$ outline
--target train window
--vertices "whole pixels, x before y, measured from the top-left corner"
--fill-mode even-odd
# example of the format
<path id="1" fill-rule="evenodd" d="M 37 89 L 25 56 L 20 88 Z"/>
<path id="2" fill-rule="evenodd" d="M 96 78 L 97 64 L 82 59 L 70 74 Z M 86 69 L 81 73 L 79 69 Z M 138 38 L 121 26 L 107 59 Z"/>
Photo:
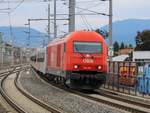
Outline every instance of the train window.
<path id="1" fill-rule="evenodd" d="M 31 61 L 35 61 L 34 62 L 36 61 L 36 56 L 31 56 Z"/>
<path id="2" fill-rule="evenodd" d="M 97 42 L 74 42 L 74 52 L 87 53 L 101 53 L 102 51 L 102 44 Z"/>
<path id="3" fill-rule="evenodd" d="M 64 43 L 64 52 L 66 52 L 66 43 Z"/>
<path id="4" fill-rule="evenodd" d="M 44 62 L 44 58 L 37 58 L 37 62 Z"/>
<path id="5" fill-rule="evenodd" d="M 44 62 L 44 53 L 39 53 L 38 55 L 37 62 Z"/>

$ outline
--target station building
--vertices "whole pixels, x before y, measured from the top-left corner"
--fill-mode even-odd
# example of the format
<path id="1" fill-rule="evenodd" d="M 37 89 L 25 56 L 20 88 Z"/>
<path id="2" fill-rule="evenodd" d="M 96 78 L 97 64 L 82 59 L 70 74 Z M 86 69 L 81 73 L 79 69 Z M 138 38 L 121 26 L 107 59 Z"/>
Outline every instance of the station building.
<path id="1" fill-rule="evenodd" d="M 115 57 L 113 57 L 113 61 L 131 61 L 136 62 L 134 61 L 146 62 L 150 62 L 150 51 L 132 51 L 131 53 L 127 54 L 122 54 Z"/>
<path id="2" fill-rule="evenodd" d="M 122 61 L 126 61 L 126 59 L 130 56 L 128 55 L 118 55 L 120 56 L 116 56 L 112 58 L 112 61 L 119 61 L 117 62 Z"/>
<path id="3" fill-rule="evenodd" d="M 137 61 L 150 62 L 150 51 L 133 51 L 132 57 L 132 61 Z"/>
<path id="4" fill-rule="evenodd" d="M 123 48 L 125 49 L 121 49 L 118 51 L 118 55 L 127 55 L 134 51 L 134 49 L 132 48 Z"/>

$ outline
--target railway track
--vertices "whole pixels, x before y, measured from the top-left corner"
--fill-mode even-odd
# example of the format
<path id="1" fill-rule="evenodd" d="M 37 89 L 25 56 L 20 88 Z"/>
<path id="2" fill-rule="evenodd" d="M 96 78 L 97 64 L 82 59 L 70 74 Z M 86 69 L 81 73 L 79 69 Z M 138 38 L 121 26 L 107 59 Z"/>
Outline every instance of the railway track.
<path id="1" fill-rule="evenodd" d="M 64 113 L 64 112 L 53 106 L 49 106 L 37 99 L 28 93 L 19 85 L 18 80 L 19 74 L 21 70 L 23 70 L 22 68 L 18 67 L 17 68 L 15 67 L 10 71 L 6 73 L 3 73 L 3 75 L 1 81 L 0 91 L 3 97 L 17 112 L 22 113 Z"/>
<path id="2" fill-rule="evenodd" d="M 12 99 L 8 96 L 3 88 L 3 83 L 7 77 L 11 74 L 16 72 L 16 67 L 13 67 L 15 68 L 11 68 L 8 72 L 8 69 L 7 71 L 0 74 L 0 77 L 3 77 L 0 84 L 0 90 L 1 94 L 6 101 L 16 110 L 20 113 L 26 113 L 24 110 L 14 103 Z"/>
<path id="3" fill-rule="evenodd" d="M 0 78 L 5 76 L 10 73 L 10 72 L 14 70 L 15 67 L 15 71 L 19 70 L 20 67 L 21 69 L 21 65 L 17 65 L 19 66 L 10 67 L 7 69 L 4 70 L 6 71 L 0 72 Z"/>
<path id="4" fill-rule="evenodd" d="M 142 103 L 140 103 L 135 101 L 135 102 L 130 100 L 119 97 L 113 97 L 112 95 L 108 95 L 103 93 L 99 93 L 98 91 L 98 94 L 87 94 L 77 91 L 71 90 L 71 92 L 81 96 L 97 102 L 103 103 L 113 107 L 119 108 L 119 109 L 134 113 L 149 113 L 150 111 L 150 105 Z"/>
<path id="5" fill-rule="evenodd" d="M 57 87 L 72 93 L 75 94 L 76 94 L 82 97 L 95 101 L 99 103 L 103 103 L 110 106 L 121 109 L 122 110 L 129 112 L 136 113 L 149 113 L 150 111 L 150 105 L 146 103 L 134 101 L 130 100 L 126 98 L 123 98 L 112 93 L 104 91 L 105 90 L 97 90 L 93 92 L 91 93 L 93 94 L 86 94 L 85 92 L 79 91 L 68 89 L 65 88 L 58 84 L 56 84 L 53 82 L 51 82 L 44 78 L 40 76 L 43 79 L 47 82 Z"/>
<path id="6" fill-rule="evenodd" d="M 116 93 L 106 90 L 102 89 L 98 90 L 95 91 L 100 95 L 102 95 L 116 100 L 120 100 L 124 102 L 139 106 L 150 109 L 150 100 L 149 103 L 147 103 L 144 101 L 141 100 L 143 99 L 137 100 L 139 99 L 135 100 L 136 99 L 132 100 L 129 98 L 121 96 Z"/>

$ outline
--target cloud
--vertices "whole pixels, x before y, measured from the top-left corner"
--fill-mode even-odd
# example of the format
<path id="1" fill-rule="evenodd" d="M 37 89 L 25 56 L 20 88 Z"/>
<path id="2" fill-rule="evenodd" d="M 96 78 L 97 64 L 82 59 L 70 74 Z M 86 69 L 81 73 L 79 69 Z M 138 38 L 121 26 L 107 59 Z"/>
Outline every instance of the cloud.
<path id="1" fill-rule="evenodd" d="M 126 19 L 132 18 L 142 19 L 145 18 L 147 19 L 150 18 L 150 14 L 148 13 L 150 5 L 150 0 L 113 0 L 113 21 Z M 48 6 L 47 5 L 48 2 L 44 3 L 45 2 L 38 2 L 43 0 L 24 0 L 26 1 L 11 14 L 12 25 L 17 26 L 24 26 L 25 23 L 27 23 L 27 19 L 32 18 L 47 18 L 47 10 L 46 10 Z M 101 12 L 108 13 L 108 2 L 104 3 L 100 2 L 101 1 L 95 2 L 87 2 L 84 0 L 76 0 L 79 7 L 87 8 L 91 10 L 93 10 L 97 12 Z M 108 24 L 108 17 L 100 16 L 86 16 L 86 18 L 89 24 L 96 28 L 103 25 Z M 44 32 L 45 32 L 47 21 L 43 22 L 33 22 L 31 26 L 32 27 L 36 28 Z M 64 2 L 57 2 L 57 12 L 60 13 L 68 13 L 68 6 L 64 6 L 62 3 Z M 80 29 L 88 27 L 87 26 L 82 20 L 80 16 L 76 16 L 76 29 Z M 6 14 L 1 14 L 0 12 L 0 19 L 1 17 L 0 26 L 9 25 L 8 15 Z M 63 29 L 64 28 L 66 32 L 67 26 L 62 26 L 66 21 L 57 21 L 59 26 L 60 26 L 59 30 Z M 51 3 L 51 14 L 53 14 L 53 3 Z M 67 16 L 60 16 L 57 18 L 67 18 Z M 77 12 L 80 12 L 81 10 L 76 9 Z M 90 13 L 87 11 L 82 11 L 85 13 Z M 6 6 L 7 8 L 7 3 Z"/>
<path id="2" fill-rule="evenodd" d="M 123 19 L 134 18 L 141 19 L 150 18 L 150 14 L 146 12 L 149 10 L 150 4 L 150 0 L 113 0 L 114 2 L 113 1 L 113 6 L 114 20 Z"/>

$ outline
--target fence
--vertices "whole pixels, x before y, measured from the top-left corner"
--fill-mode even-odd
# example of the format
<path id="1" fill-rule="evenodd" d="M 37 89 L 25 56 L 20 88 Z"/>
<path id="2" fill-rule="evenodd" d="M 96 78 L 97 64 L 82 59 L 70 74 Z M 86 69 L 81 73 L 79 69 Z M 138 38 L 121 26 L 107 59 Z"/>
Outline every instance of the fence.
<path id="1" fill-rule="evenodd" d="M 0 45 L 0 70 L 5 69 L 12 65 L 18 65 L 16 64 L 26 63 L 27 62 L 27 58 L 25 54 L 25 51 L 23 49 L 14 47 L 15 48 L 9 47 L 11 46 Z"/>
<path id="2" fill-rule="evenodd" d="M 108 73 L 106 81 L 106 84 L 104 84 L 104 88 L 106 88 L 119 92 L 127 93 L 127 94 L 139 96 L 146 97 L 150 98 L 150 62 L 108 62 Z"/>

